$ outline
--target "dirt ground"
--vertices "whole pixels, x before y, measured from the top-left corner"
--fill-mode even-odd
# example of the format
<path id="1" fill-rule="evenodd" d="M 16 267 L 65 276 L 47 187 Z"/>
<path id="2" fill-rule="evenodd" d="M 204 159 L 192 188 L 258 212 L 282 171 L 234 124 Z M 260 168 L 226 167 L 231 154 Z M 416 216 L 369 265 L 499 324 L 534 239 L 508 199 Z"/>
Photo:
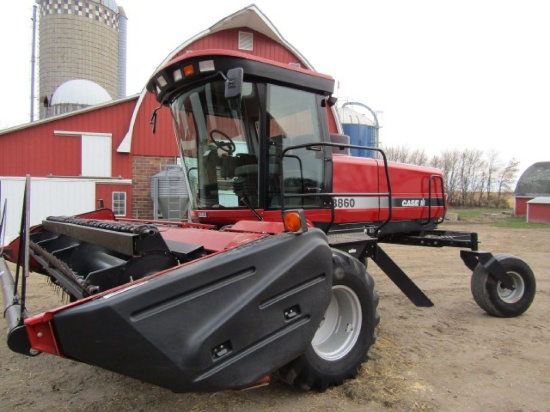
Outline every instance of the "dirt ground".
<path id="1" fill-rule="evenodd" d="M 483 224 L 465 224 L 447 223 L 440 228 L 479 232 L 482 243 L 480 248 L 495 253 L 509 253 L 525 259 L 536 274 L 538 291 L 534 303 L 525 314 L 517 318 L 503 319 L 488 316 L 475 303 L 470 292 L 470 273 L 459 258 L 459 250 L 452 248 L 440 249 L 394 246 L 385 248 L 436 304 L 431 308 L 415 308 L 371 261 L 368 269 L 374 276 L 380 296 L 381 321 L 377 341 L 371 351 L 371 359 L 365 364 L 358 378 L 323 393 L 304 392 L 290 388 L 275 380 L 267 387 L 241 392 L 231 392 L 178 394 L 94 367 L 45 354 L 32 359 L 12 352 L 0 341 L 0 411 L 102 411 L 121 410 L 144 411 L 209 411 L 214 410 L 237 411 L 312 411 L 322 409 L 326 411 L 408 411 L 412 410 L 449 411 L 550 412 L 550 229 L 502 229 Z M 39 275 L 31 275 L 27 303 L 31 315 L 60 304 L 60 299 Z"/>

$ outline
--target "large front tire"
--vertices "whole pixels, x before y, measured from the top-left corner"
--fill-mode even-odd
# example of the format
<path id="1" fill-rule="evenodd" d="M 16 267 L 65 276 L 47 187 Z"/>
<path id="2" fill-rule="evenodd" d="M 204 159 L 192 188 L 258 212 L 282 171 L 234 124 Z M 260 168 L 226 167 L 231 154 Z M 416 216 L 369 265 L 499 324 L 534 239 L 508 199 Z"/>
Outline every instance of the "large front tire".
<path id="1" fill-rule="evenodd" d="M 498 317 L 512 317 L 519 316 L 527 310 L 533 301 L 536 291 L 536 283 L 534 275 L 529 266 L 523 261 L 511 255 L 505 254 L 498 254 L 494 256 L 513 281 L 513 289 L 506 288 L 497 280 L 487 272 L 481 264 L 477 265 L 472 274 L 471 281 L 471 289 L 475 302 L 489 314 Z"/>
<path id="2" fill-rule="evenodd" d="M 374 281 L 359 261 L 344 252 L 333 250 L 333 274 L 332 297 L 323 319 L 310 345 L 305 353 L 279 370 L 280 376 L 285 382 L 303 389 L 323 391 L 332 386 L 340 385 L 347 379 L 354 378 L 358 373 L 362 363 L 366 361 L 369 348 L 375 342 L 376 336 L 375 330 L 380 318 L 377 308 L 379 299 L 374 287 Z"/>

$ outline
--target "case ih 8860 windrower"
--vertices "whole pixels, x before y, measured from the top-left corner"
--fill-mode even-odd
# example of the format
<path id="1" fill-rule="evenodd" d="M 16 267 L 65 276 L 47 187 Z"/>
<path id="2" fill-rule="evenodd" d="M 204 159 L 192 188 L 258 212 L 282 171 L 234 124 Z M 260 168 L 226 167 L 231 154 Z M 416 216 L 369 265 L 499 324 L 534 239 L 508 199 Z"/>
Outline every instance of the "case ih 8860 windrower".
<path id="1" fill-rule="evenodd" d="M 264 381 L 276 370 L 288 384 L 321 390 L 355 376 L 375 339 L 375 330 L 379 321 L 378 296 L 365 266 L 367 259 L 374 261 L 417 306 L 432 306 L 431 302 L 381 247 L 387 243 L 432 247 L 459 247 L 466 266 L 473 271 L 471 283 L 474 300 L 489 314 L 503 317 L 520 315 L 529 307 L 535 295 L 535 279 L 527 264 L 512 256 L 478 251 L 477 234 L 436 230 L 446 211 L 443 177 L 439 170 L 388 162 L 380 149 L 378 159 L 349 156 L 349 148 L 367 149 L 347 144 L 344 136 L 329 133 L 328 115 L 335 100 L 332 96 L 334 81 L 328 76 L 231 51 L 213 50 L 184 54 L 156 72 L 147 86 L 161 104 L 170 108 L 191 200 L 189 223 L 117 220 L 111 211 L 103 209 L 73 217 L 49 217 L 38 226 L 22 230 L 23 235 L 4 249 L 4 256 L 13 263 L 29 261 L 28 269 L 46 276 L 69 295 L 72 303 L 29 318 L 25 315 L 25 276 L 12 276 L 3 260 L 1 269 L 10 349 L 27 355 L 45 352 L 91 364 L 180 392 L 249 387 Z"/>

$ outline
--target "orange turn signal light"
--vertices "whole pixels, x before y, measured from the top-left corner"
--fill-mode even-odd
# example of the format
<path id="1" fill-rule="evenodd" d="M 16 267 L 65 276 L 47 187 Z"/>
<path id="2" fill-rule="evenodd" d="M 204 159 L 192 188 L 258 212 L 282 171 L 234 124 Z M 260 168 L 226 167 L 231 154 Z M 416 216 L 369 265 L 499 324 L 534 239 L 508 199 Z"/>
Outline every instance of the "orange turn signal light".
<path id="1" fill-rule="evenodd" d="M 305 215 L 304 210 L 300 209 L 294 210 L 288 210 L 283 213 L 283 222 L 285 231 L 298 234 L 304 233 L 308 231 L 308 226 Z"/>
<path id="2" fill-rule="evenodd" d="M 285 215 L 284 220 L 284 224 L 286 229 L 291 232 L 297 232 L 301 230 L 302 226 L 301 220 L 299 214 L 295 212 L 290 212 Z"/>

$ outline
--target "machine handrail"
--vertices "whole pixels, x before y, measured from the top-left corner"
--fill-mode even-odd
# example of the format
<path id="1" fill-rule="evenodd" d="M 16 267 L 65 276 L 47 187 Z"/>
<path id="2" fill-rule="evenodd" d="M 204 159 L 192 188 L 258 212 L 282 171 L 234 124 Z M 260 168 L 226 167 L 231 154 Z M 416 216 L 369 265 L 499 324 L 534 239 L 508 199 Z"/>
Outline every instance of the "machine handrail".
<path id="1" fill-rule="evenodd" d="M 278 160 L 280 173 L 280 184 L 281 190 L 280 195 L 281 211 L 285 212 L 285 199 L 289 198 L 324 197 L 330 197 L 331 220 L 328 227 L 324 233 L 328 233 L 334 221 L 335 212 L 334 207 L 333 196 L 384 197 L 388 198 L 388 217 L 374 230 L 377 236 L 383 227 L 392 219 L 392 190 L 387 157 L 382 149 L 372 147 L 339 143 L 327 142 L 311 142 L 297 145 L 289 146 L 283 149 Z M 284 184 L 283 161 L 287 152 L 298 149 L 314 147 L 322 147 L 335 147 L 341 150 L 346 149 L 354 149 L 370 151 L 375 151 L 381 154 L 383 162 L 388 190 L 387 192 L 362 192 L 346 193 L 328 192 L 314 193 L 288 194 L 284 192 Z"/>
<path id="2" fill-rule="evenodd" d="M 429 188 L 428 211 L 428 220 L 422 223 L 423 227 L 431 223 L 433 219 L 432 214 L 432 188 L 434 179 L 438 179 L 441 181 L 442 193 L 444 211 L 443 215 L 444 217 L 447 210 L 445 199 L 445 186 L 443 176 L 432 174 L 429 179 Z"/>

